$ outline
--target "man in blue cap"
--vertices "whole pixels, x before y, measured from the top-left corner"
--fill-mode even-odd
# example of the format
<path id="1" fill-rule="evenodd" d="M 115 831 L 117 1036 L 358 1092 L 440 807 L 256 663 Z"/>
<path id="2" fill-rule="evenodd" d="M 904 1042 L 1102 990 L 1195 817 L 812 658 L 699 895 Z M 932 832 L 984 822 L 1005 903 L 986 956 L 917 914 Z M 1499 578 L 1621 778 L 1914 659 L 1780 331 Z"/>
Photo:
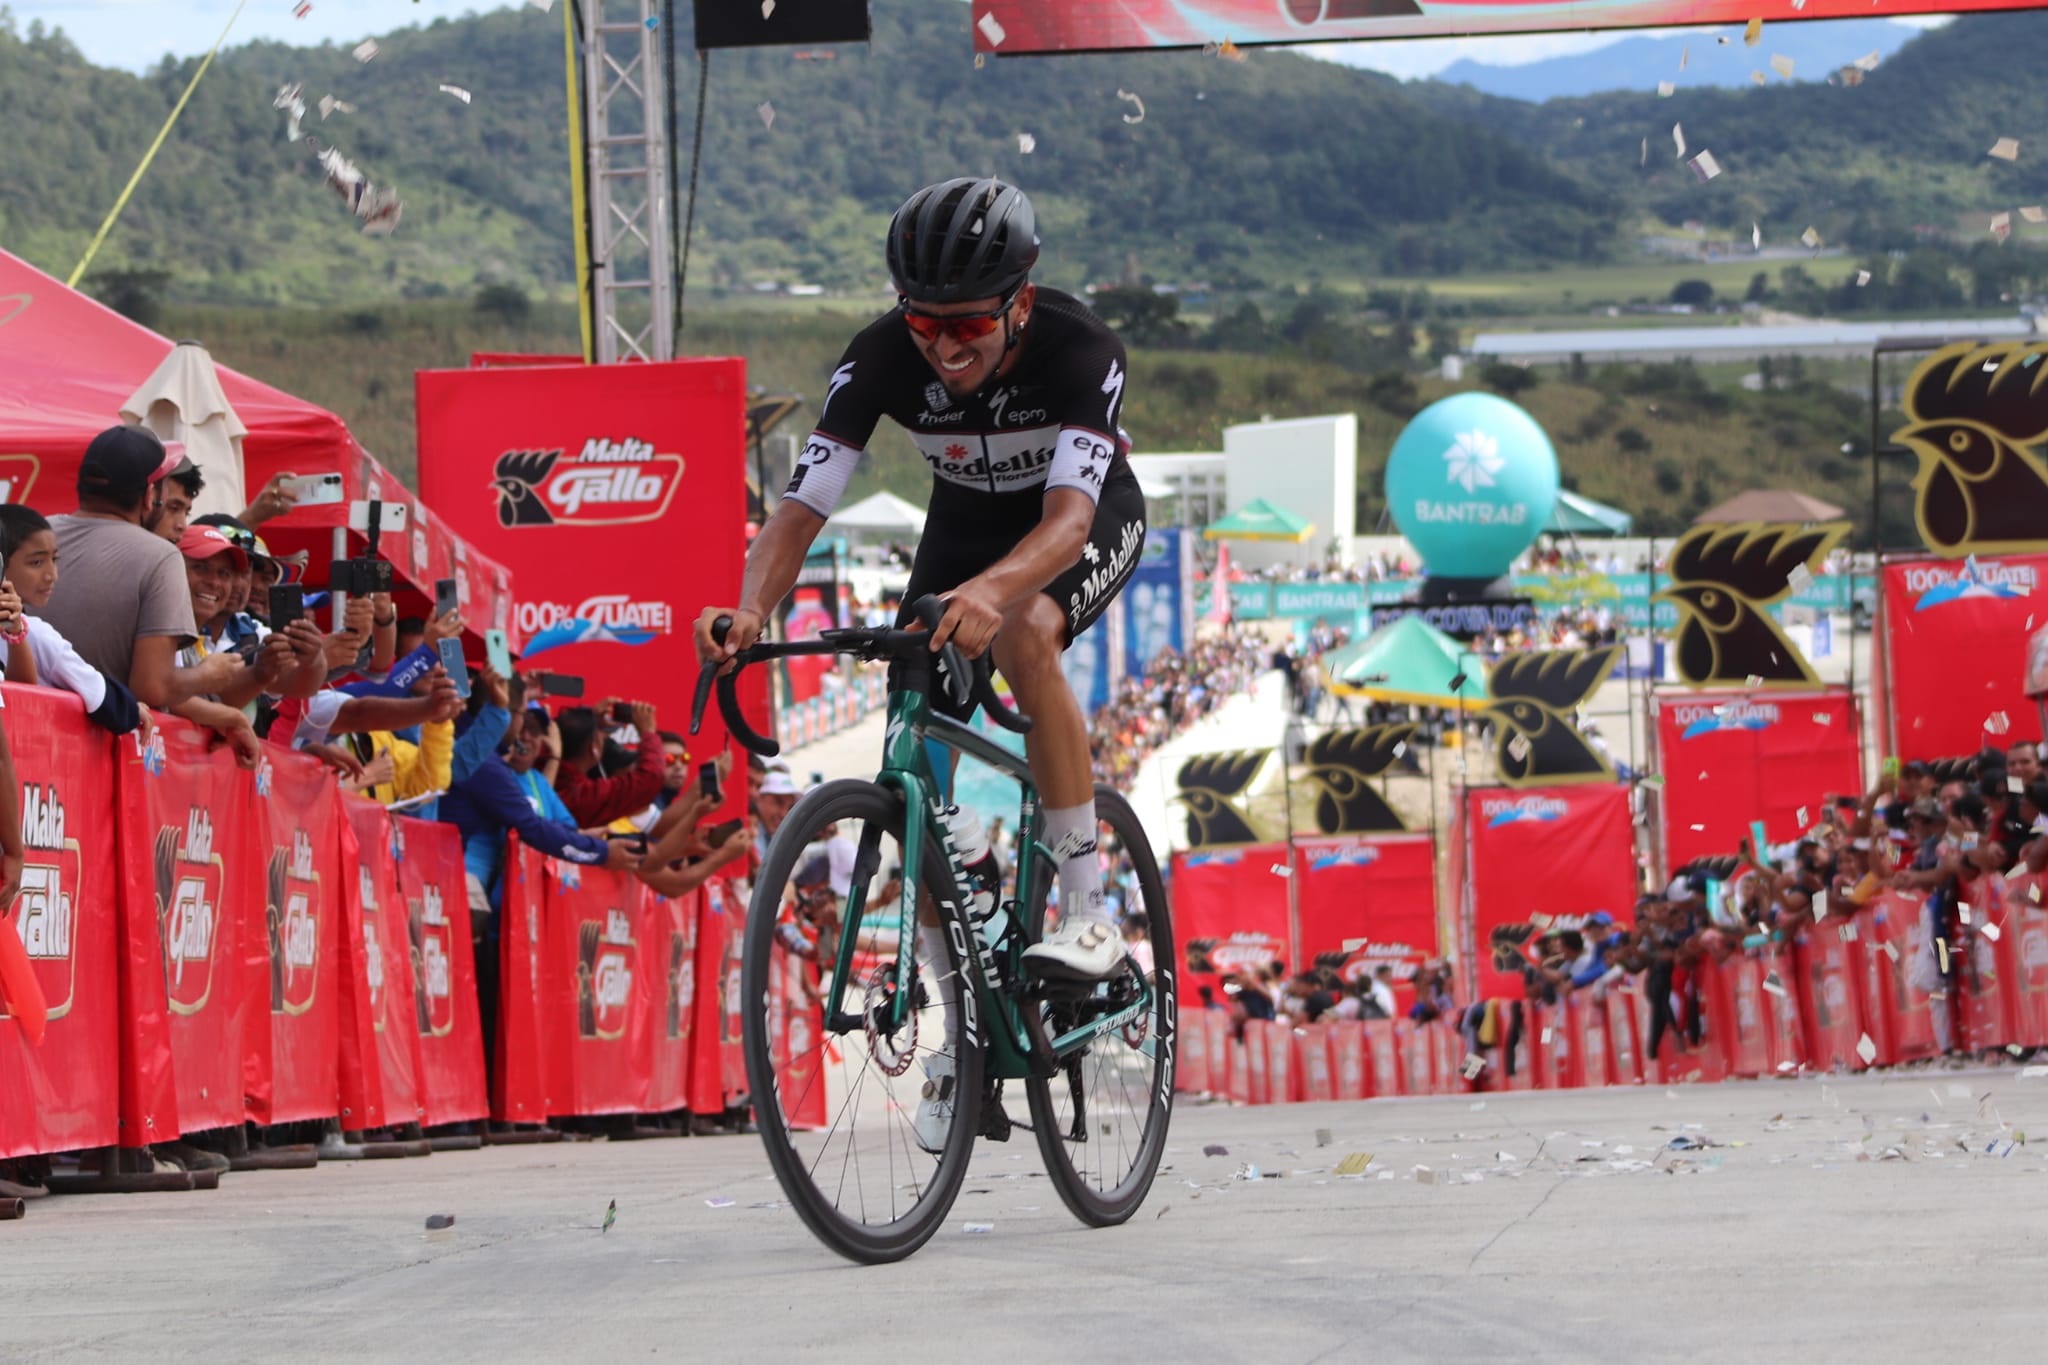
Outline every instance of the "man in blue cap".
<path id="1" fill-rule="evenodd" d="M 1571 987 L 1577 989 L 1595 985 L 1608 970 L 1606 959 L 1609 951 L 1621 941 L 1615 930 L 1615 920 L 1609 912 L 1600 909 L 1587 917 L 1582 930 L 1585 946 L 1584 951 L 1571 967 Z"/>

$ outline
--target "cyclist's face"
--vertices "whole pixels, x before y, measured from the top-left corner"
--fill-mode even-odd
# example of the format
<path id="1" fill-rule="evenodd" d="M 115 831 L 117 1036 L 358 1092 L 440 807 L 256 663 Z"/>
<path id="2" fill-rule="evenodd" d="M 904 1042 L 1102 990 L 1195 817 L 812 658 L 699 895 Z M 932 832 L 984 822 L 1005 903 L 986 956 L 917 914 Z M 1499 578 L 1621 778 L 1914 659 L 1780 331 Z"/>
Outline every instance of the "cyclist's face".
<path id="1" fill-rule="evenodd" d="M 1000 372 L 1007 358 L 1010 337 L 1018 334 L 1026 323 L 1036 289 L 1028 284 L 1019 289 L 1000 325 L 979 337 L 964 339 L 953 329 L 944 329 L 935 337 L 926 338 L 913 329 L 911 338 L 949 392 L 959 397 L 972 394 Z M 953 304 L 915 305 L 917 313 L 938 318 L 966 318 L 985 317 L 1002 306 L 999 296 Z"/>

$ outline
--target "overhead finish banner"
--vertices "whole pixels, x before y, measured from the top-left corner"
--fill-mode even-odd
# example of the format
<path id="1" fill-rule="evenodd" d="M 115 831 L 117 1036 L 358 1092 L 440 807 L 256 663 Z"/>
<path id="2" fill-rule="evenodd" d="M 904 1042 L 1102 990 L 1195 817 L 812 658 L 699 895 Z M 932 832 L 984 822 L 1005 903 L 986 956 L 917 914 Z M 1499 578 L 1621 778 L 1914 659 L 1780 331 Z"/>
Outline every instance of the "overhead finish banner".
<path id="1" fill-rule="evenodd" d="M 681 730 L 696 664 L 689 630 L 704 605 L 737 601 L 745 549 L 745 366 L 740 359 L 694 359 L 655 364 L 422 371 L 416 377 L 422 499 L 440 511 L 448 527 L 508 568 L 522 587 L 510 619 L 523 668 L 582 677 L 591 701 L 610 695 L 656 703 L 664 729 Z M 706 754 L 723 746 L 716 710 L 706 716 Z"/>
<path id="2" fill-rule="evenodd" d="M 1747 23 L 1757 16 L 1753 0 L 1532 0 L 1522 3 L 1472 3 L 1465 0 L 1159 0 L 973 0 L 976 51 L 1008 55 L 1144 48 L 1209 47 L 1228 53 L 1238 46 L 1427 37 Z M 1872 4 L 1861 0 L 1810 0 L 1800 9 L 1783 8 L 1771 21 L 1930 13 L 1926 0 Z M 1943 10 L 1984 11 L 2030 8 L 2028 0 L 1949 0 Z"/>
<path id="3" fill-rule="evenodd" d="M 2029 634 L 2048 619 L 2048 595 L 2041 592 L 2048 555 L 2014 555 L 1889 563 L 1884 566 L 1882 632 L 1886 751 L 1907 760 L 1973 755 L 1988 744 L 2000 747 L 2042 737 L 2038 709 L 2026 694 Z"/>
<path id="4" fill-rule="evenodd" d="M 1675 868 L 1697 857 L 1735 854 L 1753 819 L 1761 818 L 1771 842 L 1791 840 L 1820 820 L 1827 795 L 1857 796 L 1862 788 L 1857 709 L 1846 688 L 1803 693 L 1658 693 L 1658 751 L 1664 782 L 1661 793 L 1667 866 Z"/>
<path id="5" fill-rule="evenodd" d="M 1631 920 L 1636 893 L 1636 867 L 1628 787 L 1590 784 L 1533 789 L 1473 788 L 1467 794 L 1460 827 L 1453 830 L 1453 865 L 1469 871 L 1477 997 L 1520 998 L 1523 988 L 1520 972 L 1537 937 L 1552 928 L 1576 928 L 1593 912 L 1605 910 L 1623 924 Z M 1454 879 L 1451 894 L 1463 891 Z"/>

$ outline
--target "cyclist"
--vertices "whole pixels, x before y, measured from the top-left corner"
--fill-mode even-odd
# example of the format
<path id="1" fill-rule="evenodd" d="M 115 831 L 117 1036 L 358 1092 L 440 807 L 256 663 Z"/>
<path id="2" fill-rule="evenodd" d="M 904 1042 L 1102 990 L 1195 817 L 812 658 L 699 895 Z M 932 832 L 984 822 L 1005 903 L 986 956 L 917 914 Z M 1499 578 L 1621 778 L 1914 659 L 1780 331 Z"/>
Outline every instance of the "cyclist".
<path id="1" fill-rule="evenodd" d="M 830 378 L 818 419 L 786 492 L 749 551 L 738 608 L 707 607 L 695 628 L 701 658 L 728 658 L 757 639 L 768 615 L 794 586 L 808 549 L 832 513 L 882 415 L 903 426 L 934 472 L 928 520 L 904 595 L 906 605 L 934 592 L 947 604 L 930 642 L 934 652 L 950 641 L 971 659 L 991 649 L 1022 710 L 1034 719 L 1026 753 L 1044 804 L 1046 840 L 1058 857 L 1059 925 L 1024 955 L 1030 969 L 1043 976 L 1093 981 L 1111 975 L 1125 955 L 1098 870 L 1092 768 L 1086 720 L 1061 670 L 1060 653 L 1101 616 L 1134 569 L 1145 535 L 1144 500 L 1118 437 L 1126 361 L 1120 339 L 1076 298 L 1028 281 L 1040 250 L 1032 207 L 1021 189 L 994 179 L 955 178 L 918 190 L 896 211 L 888 228 L 886 259 L 899 303 L 855 336 Z M 734 618 L 723 650 L 711 641 L 710 623 L 721 614 Z M 956 716 L 964 712 L 935 693 L 934 704 Z"/>

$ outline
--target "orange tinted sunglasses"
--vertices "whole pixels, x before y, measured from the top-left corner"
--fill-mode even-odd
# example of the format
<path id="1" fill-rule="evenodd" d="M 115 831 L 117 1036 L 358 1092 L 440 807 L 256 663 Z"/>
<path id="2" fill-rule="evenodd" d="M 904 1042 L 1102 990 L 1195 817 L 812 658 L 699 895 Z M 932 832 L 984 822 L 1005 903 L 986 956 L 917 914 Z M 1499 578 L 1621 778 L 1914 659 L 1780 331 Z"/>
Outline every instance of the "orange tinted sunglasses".
<path id="1" fill-rule="evenodd" d="M 957 316 L 940 316 L 914 311 L 907 297 L 900 297 L 898 307 L 909 329 L 918 337 L 927 341 L 935 341 L 944 336 L 962 344 L 978 340 L 997 331 L 1016 297 L 1014 290 L 997 308 L 987 313 Z"/>

